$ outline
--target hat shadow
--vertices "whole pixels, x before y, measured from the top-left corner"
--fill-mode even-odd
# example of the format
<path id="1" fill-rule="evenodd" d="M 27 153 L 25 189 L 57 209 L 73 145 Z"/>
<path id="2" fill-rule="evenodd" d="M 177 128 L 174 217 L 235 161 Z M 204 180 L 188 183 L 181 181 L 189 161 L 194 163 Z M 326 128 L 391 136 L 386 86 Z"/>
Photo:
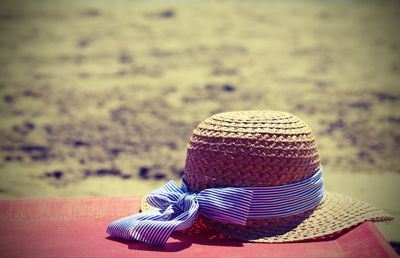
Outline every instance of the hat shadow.
<path id="1" fill-rule="evenodd" d="M 225 235 L 217 231 L 205 223 L 206 219 L 201 215 L 194 225 L 190 228 L 184 231 L 174 232 L 171 236 L 172 239 L 179 240 L 177 241 L 169 241 L 163 246 L 152 245 L 133 240 L 131 241 L 118 239 L 110 236 L 106 237 L 106 239 L 124 244 L 131 250 L 136 250 L 156 252 L 178 252 L 189 248 L 194 244 L 198 245 L 213 246 L 242 247 L 243 245 L 243 241 L 249 241 L 264 237 L 269 237 L 278 234 L 283 234 L 295 228 L 302 220 L 299 218 L 294 224 L 293 222 L 285 227 L 277 227 L 272 233 L 271 228 L 267 229 L 261 230 L 262 234 L 253 234 L 250 236 L 242 236 L 240 240 L 228 237 L 229 233 L 225 232 Z M 289 241 L 289 243 L 304 243 L 309 242 L 332 241 L 342 236 L 356 227 L 355 225 L 335 233 L 316 238 L 293 241 Z"/>
<path id="2" fill-rule="evenodd" d="M 243 247 L 243 242 L 239 240 L 230 238 L 226 236 L 221 233 L 216 231 L 209 227 L 202 225 L 198 223 L 189 229 L 184 231 L 179 232 L 175 232 L 172 237 L 179 240 L 183 242 L 188 241 L 194 244 L 201 245 L 214 246 Z"/>
<path id="3" fill-rule="evenodd" d="M 132 241 L 115 238 L 111 236 L 106 237 L 107 240 L 118 242 L 127 245 L 128 249 L 132 250 L 136 250 L 156 252 L 178 252 L 190 248 L 192 244 L 212 246 L 242 247 L 243 243 L 239 240 L 232 239 L 227 237 L 222 234 L 217 232 L 212 229 L 201 224 L 197 224 L 189 229 L 184 231 L 174 232 L 171 236 L 172 239 L 179 240 L 177 241 L 168 242 L 163 246 L 152 245 L 133 240 Z"/>
<path id="4" fill-rule="evenodd" d="M 172 242 L 167 243 L 163 246 L 152 245 L 133 240 L 123 240 L 109 236 L 106 239 L 124 244 L 126 245 L 129 250 L 139 250 L 143 251 L 160 252 L 178 252 L 188 248 L 192 245 L 192 243 L 188 241 Z"/>

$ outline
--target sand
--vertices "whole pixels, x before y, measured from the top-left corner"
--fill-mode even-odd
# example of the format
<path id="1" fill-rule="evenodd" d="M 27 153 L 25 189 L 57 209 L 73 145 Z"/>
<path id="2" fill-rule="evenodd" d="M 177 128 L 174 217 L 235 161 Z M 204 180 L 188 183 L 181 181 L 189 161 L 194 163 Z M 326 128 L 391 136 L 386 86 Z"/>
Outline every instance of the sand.
<path id="1" fill-rule="evenodd" d="M 245 3 L 231 2 L 166 2 L 119 1 L 111 5 L 103 1 L 37 1 L 0 2 L 0 198 L 17 198 L 142 195 L 170 179 L 178 180 L 183 171 L 187 143 L 192 131 L 200 121 L 217 112 L 252 109 L 272 109 L 292 112 L 307 122 L 316 134 L 324 167 L 327 189 L 351 195 L 386 209 L 399 217 L 400 209 L 398 202 L 400 177 L 400 86 L 400 35 L 397 31 L 400 18 L 400 4 L 392 2 L 303 1 L 299 2 L 253 1 Z M 400 241 L 399 221 L 381 227 L 387 239 Z"/>

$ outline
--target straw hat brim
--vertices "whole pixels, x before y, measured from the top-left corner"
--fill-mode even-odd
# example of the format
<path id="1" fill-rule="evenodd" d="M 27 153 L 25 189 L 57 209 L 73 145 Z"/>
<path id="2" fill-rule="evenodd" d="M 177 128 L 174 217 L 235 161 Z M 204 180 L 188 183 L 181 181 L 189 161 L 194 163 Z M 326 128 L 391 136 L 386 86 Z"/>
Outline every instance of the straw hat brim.
<path id="1" fill-rule="evenodd" d="M 284 218 L 280 221 L 278 228 L 275 224 L 272 228 L 270 223 L 262 224 L 264 223 L 241 226 L 230 224 L 216 222 L 201 216 L 197 220 L 189 231 L 198 232 L 208 227 L 223 234 L 228 237 L 244 241 L 268 243 L 293 242 L 307 240 L 314 240 L 323 239 L 334 235 L 356 226 L 366 221 L 371 221 L 376 222 L 393 220 L 392 216 L 386 212 L 369 204 L 350 197 L 330 192 L 325 192 L 324 201 L 318 206 L 305 215 L 303 214 L 294 220 L 292 216 L 290 222 Z M 141 211 L 147 211 L 155 209 L 146 202 L 145 196 L 141 203 Z"/>

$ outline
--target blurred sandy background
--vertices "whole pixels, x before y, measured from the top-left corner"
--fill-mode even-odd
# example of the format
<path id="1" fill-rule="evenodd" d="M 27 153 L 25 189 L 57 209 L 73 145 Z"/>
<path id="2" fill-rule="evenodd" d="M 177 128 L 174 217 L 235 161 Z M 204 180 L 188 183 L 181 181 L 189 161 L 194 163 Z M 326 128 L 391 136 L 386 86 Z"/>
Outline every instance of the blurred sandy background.
<path id="1" fill-rule="evenodd" d="M 209 2 L 191 1 L 142 2 L 138 1 L 0 1 L 0 198 L 25 198 L 71 196 L 120 196 L 143 194 L 171 179 L 178 180 L 183 171 L 187 143 L 192 131 L 200 121 L 215 113 L 234 110 L 269 109 L 289 111 L 303 119 L 313 128 L 319 143 L 327 189 L 350 195 L 384 208 L 400 219 L 400 111 L 400 2 L 292 1 Z M 380 227 L 388 239 L 400 241 L 400 225 L 398 221 Z"/>

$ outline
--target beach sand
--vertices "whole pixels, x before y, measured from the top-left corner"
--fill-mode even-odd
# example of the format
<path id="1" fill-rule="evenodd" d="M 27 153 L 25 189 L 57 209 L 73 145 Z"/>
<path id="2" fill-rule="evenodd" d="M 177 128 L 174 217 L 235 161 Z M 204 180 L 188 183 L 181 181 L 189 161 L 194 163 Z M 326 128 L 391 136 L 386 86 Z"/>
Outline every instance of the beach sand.
<path id="1" fill-rule="evenodd" d="M 0 4 L 0 199 L 74 196 L 117 196 L 142 195 L 171 179 L 178 181 L 183 172 L 187 144 L 192 131 L 200 121 L 215 113 L 234 110 L 263 109 L 283 110 L 294 113 L 310 125 L 317 136 L 327 189 L 350 195 L 384 208 L 399 218 L 400 148 L 400 35 L 397 31 L 400 20 L 400 4 L 392 2 L 375 3 L 324 1 L 282 2 L 270 1 L 201 3 L 118 1 L 111 5 L 103 1 L 17 1 Z M 398 220 L 380 227 L 388 239 L 400 241 L 400 225 Z"/>

